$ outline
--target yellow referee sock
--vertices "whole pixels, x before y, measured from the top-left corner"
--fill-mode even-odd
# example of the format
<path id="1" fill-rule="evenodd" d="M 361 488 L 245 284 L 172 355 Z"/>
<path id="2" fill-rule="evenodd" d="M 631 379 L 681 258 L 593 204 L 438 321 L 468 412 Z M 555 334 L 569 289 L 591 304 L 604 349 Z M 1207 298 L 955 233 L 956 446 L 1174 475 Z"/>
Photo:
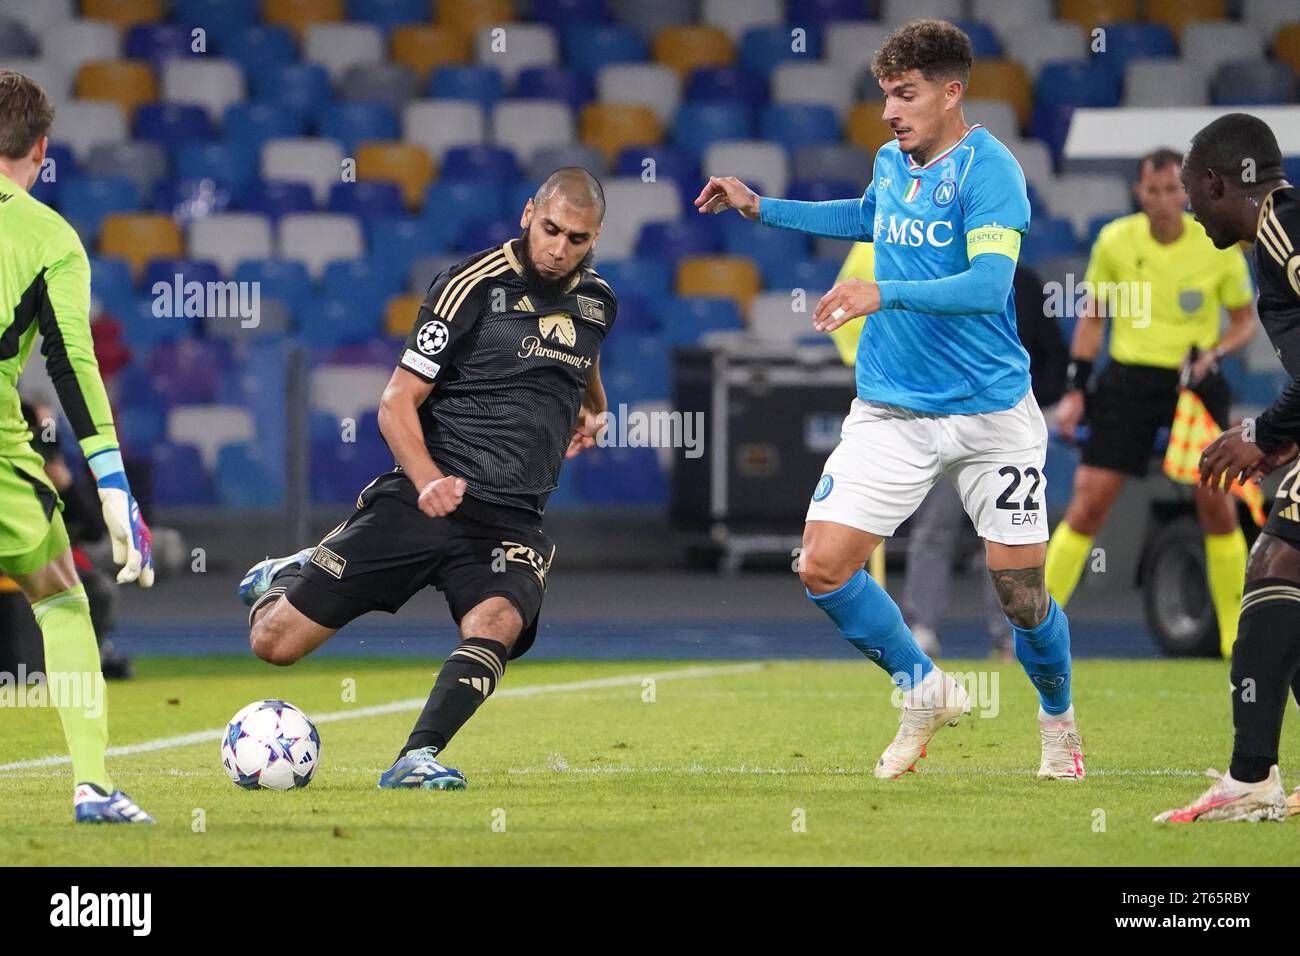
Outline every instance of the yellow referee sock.
<path id="1" fill-rule="evenodd" d="M 1090 553 L 1094 537 L 1076 532 L 1063 519 L 1056 527 L 1048 543 L 1045 565 L 1045 583 L 1049 593 L 1060 607 L 1064 608 L 1070 599 L 1079 581 Z"/>
<path id="2" fill-rule="evenodd" d="M 100 668 L 99 654 L 84 586 L 79 583 L 73 587 L 33 602 L 33 612 L 42 632 L 46 659 L 45 668 L 50 703 L 57 707 L 72 760 L 74 783 L 92 783 L 109 792 L 113 789 L 104 763 L 108 739 L 105 684 Z"/>
<path id="3" fill-rule="evenodd" d="M 1205 547 L 1208 585 L 1219 627 L 1222 657 L 1230 658 L 1236 637 L 1247 562 L 1247 546 L 1243 532 L 1239 529 L 1223 535 L 1205 534 Z"/>

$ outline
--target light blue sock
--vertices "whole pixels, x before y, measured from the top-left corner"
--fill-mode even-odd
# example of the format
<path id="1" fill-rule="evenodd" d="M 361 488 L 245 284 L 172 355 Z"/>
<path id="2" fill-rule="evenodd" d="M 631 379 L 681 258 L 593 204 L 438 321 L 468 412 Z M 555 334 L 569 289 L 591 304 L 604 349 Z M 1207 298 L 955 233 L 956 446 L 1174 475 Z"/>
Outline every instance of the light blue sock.
<path id="1" fill-rule="evenodd" d="M 905 690 L 920 682 L 933 669 L 933 663 L 916 643 L 895 602 L 864 570 L 860 570 L 841 587 L 829 593 L 818 595 L 807 592 L 809 598 L 829 616 L 849 642 L 888 673 L 897 686 Z"/>
<path id="2" fill-rule="evenodd" d="M 1071 661 L 1068 619 L 1055 600 L 1049 597 L 1049 610 L 1044 620 L 1032 629 L 1024 629 L 1012 623 L 1017 658 L 1038 691 L 1042 708 L 1047 713 L 1054 716 L 1065 713 L 1071 705 Z"/>

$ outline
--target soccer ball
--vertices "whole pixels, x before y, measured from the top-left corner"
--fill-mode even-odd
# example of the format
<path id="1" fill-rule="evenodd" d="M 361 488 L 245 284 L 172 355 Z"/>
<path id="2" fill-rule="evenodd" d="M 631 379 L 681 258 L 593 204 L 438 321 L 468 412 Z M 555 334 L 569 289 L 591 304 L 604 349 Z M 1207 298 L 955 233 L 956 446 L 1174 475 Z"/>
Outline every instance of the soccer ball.
<path id="1" fill-rule="evenodd" d="M 302 711 L 283 700 L 261 700 L 248 705 L 235 714 L 228 723 L 221 747 L 222 764 L 233 783 L 243 788 L 285 790 L 306 786 L 312 779 L 320 758 L 320 737 L 313 723 Z"/>

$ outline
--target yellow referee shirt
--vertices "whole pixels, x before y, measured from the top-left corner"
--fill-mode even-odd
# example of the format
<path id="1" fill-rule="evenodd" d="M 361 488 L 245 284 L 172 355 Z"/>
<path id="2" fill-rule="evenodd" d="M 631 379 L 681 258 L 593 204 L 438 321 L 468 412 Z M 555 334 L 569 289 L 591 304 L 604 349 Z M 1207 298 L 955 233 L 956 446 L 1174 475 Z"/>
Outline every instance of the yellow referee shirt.
<path id="1" fill-rule="evenodd" d="M 1102 228 L 1092 250 L 1085 278 L 1105 315 L 1112 311 L 1109 355 L 1121 363 L 1169 368 L 1179 367 L 1192 345 L 1207 351 L 1220 340 L 1222 308 L 1235 309 L 1249 305 L 1254 298 L 1246 261 L 1239 247 L 1217 250 L 1190 213 L 1183 213 L 1183 233 L 1169 245 L 1158 243 L 1151 234 L 1148 215 L 1139 213 L 1118 218 Z M 1146 301 L 1149 294 L 1150 314 L 1133 304 Z"/>
<path id="2" fill-rule="evenodd" d="M 840 270 L 835 281 L 837 285 L 843 282 L 854 278 L 869 282 L 874 279 L 874 251 L 871 243 L 858 241 L 854 243 Z M 859 340 L 866 320 L 866 316 L 859 316 L 852 319 L 830 333 L 832 339 L 844 364 L 854 367 Z"/>

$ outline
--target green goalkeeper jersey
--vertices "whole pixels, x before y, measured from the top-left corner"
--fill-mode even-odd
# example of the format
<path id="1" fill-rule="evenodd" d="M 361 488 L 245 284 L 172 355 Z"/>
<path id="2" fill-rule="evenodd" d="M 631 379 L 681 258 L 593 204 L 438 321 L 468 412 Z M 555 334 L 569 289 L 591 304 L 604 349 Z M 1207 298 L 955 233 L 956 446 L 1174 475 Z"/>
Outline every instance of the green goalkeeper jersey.
<path id="1" fill-rule="evenodd" d="M 17 384 L 38 332 L 43 336 L 42 353 L 61 404 L 86 457 L 119 447 L 110 407 L 94 353 L 89 319 L 90 270 L 86 252 L 75 230 L 57 213 L 0 173 L 0 456 L 23 453 L 32 437 L 21 410 Z"/>

